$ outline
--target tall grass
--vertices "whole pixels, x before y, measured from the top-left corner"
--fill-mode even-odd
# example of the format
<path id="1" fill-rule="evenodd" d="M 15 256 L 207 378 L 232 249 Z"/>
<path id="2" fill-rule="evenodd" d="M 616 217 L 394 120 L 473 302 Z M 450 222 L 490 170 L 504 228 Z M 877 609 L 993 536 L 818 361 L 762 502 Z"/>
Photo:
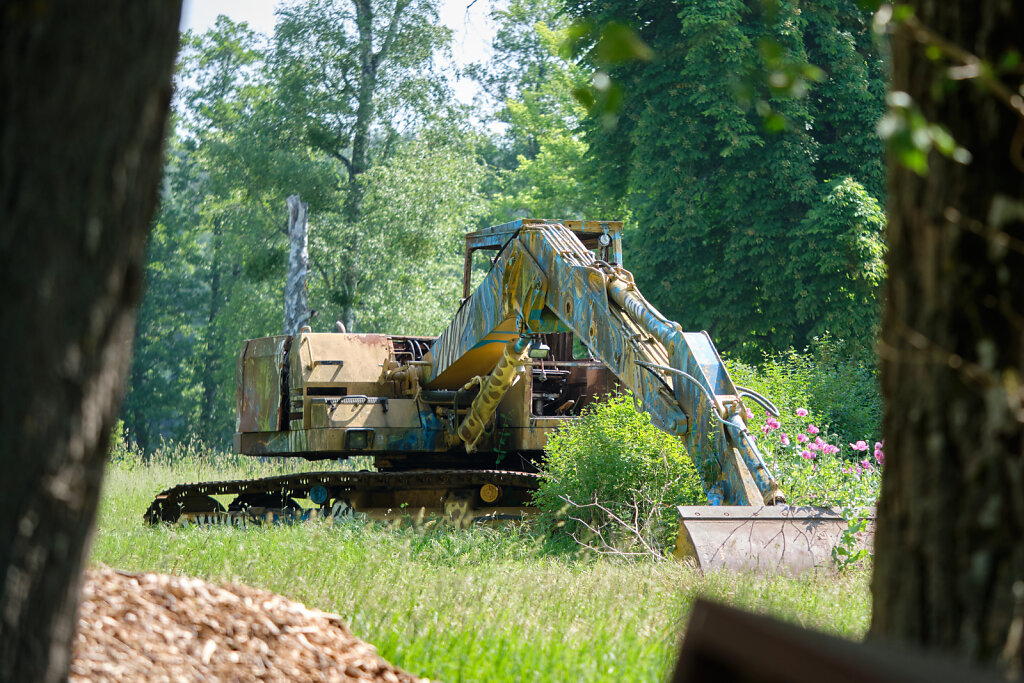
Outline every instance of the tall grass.
<path id="1" fill-rule="evenodd" d="M 141 517 L 155 493 L 177 482 L 262 476 L 309 468 L 309 463 L 269 463 L 223 456 L 187 447 L 176 458 L 155 458 L 147 465 L 125 456 L 109 466 L 90 563 L 127 570 L 183 573 L 216 582 L 239 582 L 276 592 L 316 608 L 341 614 L 357 635 L 376 645 L 385 658 L 424 677 L 449 681 L 502 680 L 658 680 L 668 675 L 691 603 L 699 595 L 845 637 L 861 638 L 868 627 L 870 608 L 866 572 L 801 578 L 760 578 L 723 573 L 704 576 L 680 563 L 632 562 L 589 556 L 557 546 L 525 526 L 421 531 L 354 521 L 342 524 L 318 523 L 255 529 L 147 527 Z"/>

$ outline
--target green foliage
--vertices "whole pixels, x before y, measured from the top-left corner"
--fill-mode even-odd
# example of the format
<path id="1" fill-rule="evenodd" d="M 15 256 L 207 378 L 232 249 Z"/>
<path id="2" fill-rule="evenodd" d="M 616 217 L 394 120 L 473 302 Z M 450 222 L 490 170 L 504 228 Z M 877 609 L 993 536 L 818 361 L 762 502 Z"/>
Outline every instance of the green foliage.
<path id="1" fill-rule="evenodd" d="M 380 0 L 361 3 L 340 2 L 336 0 L 306 0 L 288 3 L 277 11 L 278 19 L 268 60 L 272 79 L 277 83 L 282 127 L 308 146 L 343 161 L 350 179 L 387 157 L 389 145 L 404 133 L 419 128 L 447 106 L 447 90 L 434 62 L 435 53 L 447 48 L 452 32 L 439 21 L 436 0 L 413 0 L 398 3 Z"/>
<path id="2" fill-rule="evenodd" d="M 583 61 L 596 73 L 603 69 L 624 92 L 616 128 L 609 130 L 600 117 L 591 116 L 585 123 L 593 175 L 606 195 L 623 201 L 635 225 L 626 242 L 627 260 L 646 296 L 668 316 L 689 329 L 707 329 L 720 347 L 750 360 L 794 346 L 801 347 L 834 324 L 857 325 L 858 334 L 878 314 L 875 237 L 881 226 L 877 209 L 884 185 L 882 145 L 872 132 L 883 111 L 884 65 L 872 41 L 868 15 L 851 0 L 817 2 L 812 13 L 796 2 L 638 3 L 619 0 L 567 1 L 569 17 L 601 26 L 616 22 L 634 27 L 656 56 L 651 62 L 632 61 L 615 66 L 598 66 L 589 51 Z M 816 222 L 823 217 L 835 232 L 825 238 Z M 803 65 L 818 65 L 824 79 L 813 83 L 821 74 L 804 70 Z M 850 238 L 868 232 L 870 247 Z M 851 339 L 869 348 L 868 333 Z"/>
<path id="3" fill-rule="evenodd" d="M 613 129 L 616 125 L 624 94 L 621 84 L 612 79 L 607 72 L 612 67 L 633 61 L 651 61 L 655 54 L 632 27 L 613 19 L 600 27 L 591 22 L 577 20 L 569 27 L 562 45 L 563 55 L 576 59 L 586 50 L 589 61 L 596 70 L 587 85 L 574 87 L 572 95 L 588 112 L 589 116 L 600 120 L 606 129 Z"/>
<path id="4" fill-rule="evenodd" d="M 544 33 L 563 30 L 567 23 L 559 8 L 559 0 L 510 0 L 506 3 L 495 3 L 490 14 L 496 28 L 491 42 L 494 58 L 488 62 L 472 64 L 467 69 L 467 74 L 477 82 L 485 93 L 499 106 L 509 100 L 518 100 L 524 91 L 531 90 L 548 80 L 554 72 L 564 69 L 564 64 L 545 41 Z"/>
<path id="5" fill-rule="evenodd" d="M 605 400 L 588 407 L 580 416 L 551 435 L 545 448 L 545 459 L 540 487 L 534 501 L 541 511 L 540 522 L 547 529 L 560 529 L 583 543 L 599 550 L 663 554 L 672 544 L 676 527 L 675 506 L 704 501 L 703 485 L 695 466 L 687 456 L 680 440 L 652 425 L 649 414 L 637 410 L 631 396 L 610 396 Z"/>
<path id="6" fill-rule="evenodd" d="M 885 216 L 877 201 L 867 193 L 862 185 L 848 177 L 823 183 L 820 197 L 792 234 L 789 257 L 784 268 L 786 279 L 795 285 L 791 320 L 813 338 L 830 334 L 846 341 L 846 351 L 862 358 L 871 356 L 879 328 L 881 291 L 885 276 Z"/>
<path id="7" fill-rule="evenodd" d="M 389 161 L 367 172 L 362 179 L 367 188 L 360 227 L 362 249 L 358 265 L 359 276 L 355 306 L 361 312 L 360 325 L 362 330 L 397 334 L 437 335 L 445 328 L 457 310 L 462 292 L 462 251 L 465 228 L 474 225 L 485 208 L 481 192 L 484 170 L 477 162 L 469 142 L 454 136 L 442 141 L 440 131 L 428 131 L 426 135 L 402 145 Z"/>
<path id="8" fill-rule="evenodd" d="M 726 361 L 729 372 L 736 384 L 749 387 L 771 399 L 784 415 L 781 419 L 783 432 L 794 432 L 799 424 L 789 422 L 797 409 L 804 408 L 816 416 L 818 427 L 826 426 L 841 444 L 863 439 L 871 442 L 880 438 L 883 404 L 876 368 L 870 360 L 850 356 L 847 344 L 826 335 L 812 341 L 812 345 L 800 353 L 791 349 L 783 353 L 764 357 L 760 364 L 754 365 L 732 359 Z M 764 416 L 758 408 L 753 426 L 759 428 L 763 425 Z"/>
<path id="9" fill-rule="evenodd" d="M 483 212 L 479 188 L 484 177 L 469 135 L 448 103 L 447 87 L 432 58 L 447 45 L 448 31 L 438 25 L 434 0 L 395 4 L 378 0 L 359 4 L 375 30 L 361 32 L 349 2 L 314 0 L 284 6 L 272 42 L 222 16 L 206 34 L 184 36 L 178 76 L 178 118 L 169 140 L 161 209 L 154 223 L 146 270 L 147 288 L 139 318 L 135 358 L 123 415 L 133 437 L 146 449 L 154 448 L 163 436 L 181 440 L 194 434 L 209 444 L 228 445 L 233 430 L 235 361 L 242 340 L 281 332 L 282 290 L 287 260 L 285 197 L 296 193 L 309 204 L 310 262 L 309 294 L 314 328 L 328 330 L 340 319 L 354 332 L 357 319 L 374 331 L 436 333 L 458 302 L 458 240 Z M 372 47 L 373 69 L 365 74 L 362 47 Z"/>
<path id="10" fill-rule="evenodd" d="M 815 424 L 820 419 L 810 412 L 804 418 L 793 414 L 784 416 L 783 426 L 757 439 L 766 461 L 791 505 L 863 508 L 873 506 L 878 498 L 882 466 L 873 456 L 874 451 L 866 441 L 848 442 L 839 441 L 837 434 L 827 435 L 828 427 Z M 854 449 L 858 442 L 864 442 L 865 451 Z M 831 446 L 839 450 L 832 452 L 824 446 Z"/>
<path id="11" fill-rule="evenodd" d="M 858 546 L 857 535 L 865 530 L 868 516 L 878 500 L 884 455 L 879 437 L 882 413 L 882 402 L 875 369 L 872 365 L 851 359 L 846 345 L 827 336 L 817 340 L 803 354 L 792 351 L 766 358 L 758 368 L 735 360 L 727 363 L 731 377 L 739 384 L 749 387 L 771 398 L 781 412 L 778 421 L 758 411 L 750 421 L 752 431 L 761 433 L 757 441 L 765 460 L 791 505 L 811 505 L 838 508 L 848 523 L 833 554 L 837 567 L 846 569 L 868 559 L 868 551 Z"/>
<path id="12" fill-rule="evenodd" d="M 470 72 L 500 105 L 495 120 L 505 124 L 503 136 L 486 156 L 494 169 L 489 207 L 483 224 L 498 224 L 522 216 L 557 218 L 616 218 L 622 216 L 619 204 L 607 200 L 585 170 L 590 151 L 579 130 L 579 123 L 587 111 L 571 96 L 588 82 L 585 72 L 560 56 L 559 50 L 570 31 L 554 0 L 514 0 L 505 8 L 496 9 L 491 16 L 499 26 L 492 44 L 495 56 L 490 66 L 474 65 Z"/>
<path id="13" fill-rule="evenodd" d="M 949 157 L 962 164 L 970 163 L 972 156 L 969 151 L 957 144 L 948 129 L 944 125 L 928 122 L 920 109 L 905 92 L 891 92 L 885 97 L 890 109 L 878 123 L 877 129 L 880 137 L 886 141 L 900 163 L 921 176 L 928 175 L 928 155 L 934 149 L 945 156 Z"/>
<path id="14" fill-rule="evenodd" d="M 836 434 L 829 434 L 828 426 L 820 427 L 821 421 L 811 412 L 805 410 L 795 413 L 784 414 L 781 421 L 766 420 L 759 443 L 766 462 L 776 478 L 790 505 L 838 508 L 848 524 L 833 551 L 833 558 L 839 570 L 846 570 L 869 558 L 870 552 L 858 544 L 858 535 L 864 532 L 878 500 L 881 482 L 881 472 L 885 459 L 882 442 L 875 442 L 873 449 L 866 439 L 846 442 Z"/>

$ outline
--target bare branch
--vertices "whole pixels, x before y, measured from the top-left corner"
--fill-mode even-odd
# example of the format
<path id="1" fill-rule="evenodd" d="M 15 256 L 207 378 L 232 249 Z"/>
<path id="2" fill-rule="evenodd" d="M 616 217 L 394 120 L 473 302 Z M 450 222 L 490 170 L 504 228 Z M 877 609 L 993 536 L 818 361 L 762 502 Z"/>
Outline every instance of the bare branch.
<path id="1" fill-rule="evenodd" d="M 954 80 L 977 80 L 984 84 L 999 100 L 1024 119 L 1024 97 L 1014 92 L 999 79 L 988 64 L 971 52 L 939 35 L 926 26 L 913 14 L 901 21 L 919 43 L 936 47 L 948 58 L 960 62 L 960 66 L 952 67 L 948 70 L 949 77 Z"/>
<path id="2" fill-rule="evenodd" d="M 320 261 L 311 254 L 310 257 L 310 261 L 314 267 L 324 280 L 329 290 L 333 290 L 335 288 L 331 278 L 327 274 Z"/>
<path id="3" fill-rule="evenodd" d="M 329 155 L 342 162 L 350 177 L 352 174 L 352 162 L 343 154 L 334 150 L 326 150 Z"/>
<path id="4" fill-rule="evenodd" d="M 637 503 L 633 500 L 634 516 L 634 524 L 630 524 L 605 506 L 597 502 L 584 504 L 580 504 L 563 495 L 561 499 L 571 506 L 578 509 L 596 509 L 603 513 L 608 519 L 615 523 L 616 527 L 626 532 L 635 539 L 637 543 L 645 549 L 645 554 L 660 560 L 665 559 L 659 549 L 653 545 L 641 530 L 639 523 L 639 511 Z M 572 518 L 574 521 L 578 521 L 598 536 L 603 544 L 610 548 L 614 547 L 604 538 L 602 533 L 583 520 Z"/>

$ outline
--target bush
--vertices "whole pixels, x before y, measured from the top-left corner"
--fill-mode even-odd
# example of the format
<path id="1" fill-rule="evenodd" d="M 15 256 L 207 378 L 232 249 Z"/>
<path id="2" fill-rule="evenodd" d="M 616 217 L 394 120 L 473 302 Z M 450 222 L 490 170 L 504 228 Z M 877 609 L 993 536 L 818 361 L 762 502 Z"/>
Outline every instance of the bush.
<path id="1" fill-rule="evenodd" d="M 649 414 L 637 410 L 630 395 L 608 397 L 585 410 L 582 415 L 551 435 L 545 448 L 546 460 L 534 501 L 540 510 L 539 524 L 547 530 L 560 530 L 584 545 L 600 552 L 662 556 L 671 545 L 676 527 L 675 505 L 704 503 L 704 490 L 698 471 L 686 454 L 681 440 L 664 432 L 652 424 Z"/>
<path id="2" fill-rule="evenodd" d="M 757 440 L 769 469 L 775 476 L 790 505 L 803 506 L 808 505 L 838 508 L 849 524 L 833 554 L 839 568 L 844 568 L 855 564 L 869 556 L 868 550 L 858 547 L 857 534 L 867 528 L 867 519 L 877 502 L 885 458 L 883 442 L 875 442 L 873 448 L 863 438 L 852 442 L 840 440 L 836 434 L 828 435 L 810 411 L 801 408 L 790 414 L 783 414 L 780 420 L 768 419 L 761 427 L 761 434 Z"/>
<path id="3" fill-rule="evenodd" d="M 848 522 L 848 527 L 833 554 L 840 569 L 855 564 L 869 554 L 857 545 L 857 534 L 866 528 L 867 518 L 878 499 L 884 456 L 883 443 L 879 440 L 883 407 L 874 359 L 853 353 L 846 343 L 826 335 L 815 339 L 810 347 L 800 354 L 793 350 L 765 359 L 762 365 L 754 367 L 734 360 L 727 363 L 732 378 L 738 384 L 749 387 L 772 399 L 782 413 L 778 419 L 770 418 L 759 408 L 747 418 L 770 471 L 775 477 L 789 504 L 837 507 Z"/>
<path id="4" fill-rule="evenodd" d="M 808 505 L 832 507 L 871 507 L 877 500 L 884 457 L 883 443 L 875 441 L 873 449 L 869 441 L 861 439 L 852 442 L 840 441 L 837 434 L 829 434 L 817 424 L 814 415 L 804 409 L 800 409 L 778 421 L 770 420 L 760 428 L 757 441 L 765 460 L 791 505 Z"/>
<path id="5" fill-rule="evenodd" d="M 748 422 L 768 465 L 791 505 L 869 506 L 877 499 L 881 464 L 884 460 L 880 436 L 882 404 L 874 368 L 865 362 L 850 359 L 842 342 L 825 335 L 803 353 L 793 351 L 767 358 L 759 368 L 733 361 L 727 363 L 731 376 L 737 384 L 749 387 L 770 398 L 782 412 L 778 419 L 767 419 L 765 412 L 747 401 L 748 409 L 754 409 Z"/>
<path id="6" fill-rule="evenodd" d="M 737 384 L 751 388 L 772 400 L 782 413 L 782 430 L 792 432 L 796 428 L 788 422 L 798 408 L 809 409 L 819 427 L 826 425 L 830 434 L 836 435 L 836 441 L 847 443 L 862 439 L 873 441 L 880 439 L 883 405 L 875 367 L 872 361 L 851 357 L 845 342 L 827 335 L 815 339 L 811 346 L 802 353 L 792 350 L 773 356 L 767 356 L 761 365 L 756 366 L 733 360 L 726 362 L 732 378 Z M 755 409 L 757 416 L 751 428 L 763 426 L 764 413 Z"/>

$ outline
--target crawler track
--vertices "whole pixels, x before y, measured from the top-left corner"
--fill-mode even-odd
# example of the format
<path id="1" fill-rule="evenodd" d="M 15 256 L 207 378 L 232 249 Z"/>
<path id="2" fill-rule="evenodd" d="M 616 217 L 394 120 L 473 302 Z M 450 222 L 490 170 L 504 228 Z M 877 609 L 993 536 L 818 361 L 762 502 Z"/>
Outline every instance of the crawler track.
<path id="1" fill-rule="evenodd" d="M 417 511 L 458 513 L 481 519 L 495 519 L 522 512 L 539 481 L 539 474 L 498 470 L 423 470 L 396 472 L 312 472 L 250 480 L 236 480 L 180 484 L 158 493 L 143 517 L 150 524 L 183 522 L 245 525 L 285 516 L 292 518 L 335 515 L 349 511 L 380 516 L 399 510 L 409 514 Z M 312 509 L 303 510 L 294 500 L 311 498 L 311 493 L 320 493 Z M 227 511 L 213 496 L 237 496 Z M 272 505 L 262 505 L 269 497 L 281 502 Z M 497 498 L 490 501 L 484 500 L 496 491 Z M 481 489 L 491 486 L 481 495 Z"/>

